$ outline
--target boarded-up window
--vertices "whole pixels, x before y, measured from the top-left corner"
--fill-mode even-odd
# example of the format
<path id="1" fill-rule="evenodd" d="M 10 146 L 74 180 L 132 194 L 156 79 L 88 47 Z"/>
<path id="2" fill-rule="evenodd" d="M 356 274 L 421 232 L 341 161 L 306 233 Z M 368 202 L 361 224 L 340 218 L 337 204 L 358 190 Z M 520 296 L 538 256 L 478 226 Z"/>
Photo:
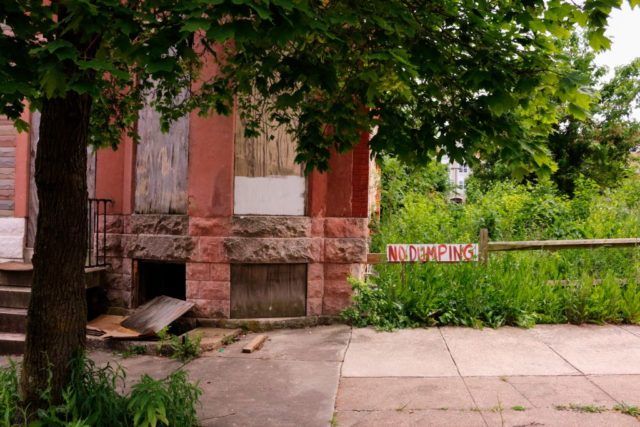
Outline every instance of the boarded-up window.
<path id="1" fill-rule="evenodd" d="M 235 123 L 235 177 L 234 210 L 235 214 L 292 215 L 305 215 L 305 201 L 306 183 L 301 165 L 295 163 L 296 149 L 297 145 L 291 134 L 287 132 L 285 126 L 279 126 L 265 119 L 262 125 L 262 131 L 260 136 L 253 138 L 245 138 L 245 124 L 237 112 Z"/>
<path id="2" fill-rule="evenodd" d="M 138 130 L 140 138 L 140 142 L 137 147 L 136 162 L 136 178 L 135 209 L 136 213 L 177 214 L 186 213 L 187 203 L 187 178 L 189 123 L 188 115 L 173 123 L 168 133 L 163 133 L 160 128 L 159 113 L 147 104 L 139 114 Z"/>
<path id="3" fill-rule="evenodd" d="M 231 318 L 264 318 L 302 316 L 306 315 L 306 298 L 307 264 L 231 264 Z"/>
<path id="4" fill-rule="evenodd" d="M 12 121 L 3 116 L 0 116 L 0 217 L 9 217 L 13 216 L 14 210 L 15 170 L 15 148 L 17 133 L 13 125 Z"/>

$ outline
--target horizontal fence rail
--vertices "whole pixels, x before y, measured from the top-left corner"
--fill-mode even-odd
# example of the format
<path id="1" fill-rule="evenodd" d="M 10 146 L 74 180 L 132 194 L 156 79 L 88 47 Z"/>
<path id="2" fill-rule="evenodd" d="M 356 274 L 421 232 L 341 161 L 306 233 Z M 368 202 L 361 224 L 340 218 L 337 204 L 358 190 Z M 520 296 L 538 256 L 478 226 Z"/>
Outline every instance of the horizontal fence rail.
<path id="1" fill-rule="evenodd" d="M 640 247 L 640 238 L 618 238 L 614 239 L 602 239 L 580 240 L 556 240 L 534 241 L 518 241 L 488 242 L 488 252 L 510 251 L 533 250 L 544 250 L 553 251 L 567 249 L 587 249 L 607 247 Z"/>
<path id="2" fill-rule="evenodd" d="M 482 264 L 488 263 L 491 252 L 538 250 L 555 251 L 569 249 L 586 249 L 609 248 L 640 247 L 640 238 L 621 238 L 599 239 L 559 240 L 512 241 L 500 241 L 490 242 L 488 236 L 488 232 L 485 228 L 480 231 L 478 250 L 479 248 L 478 261 Z M 387 257 L 385 253 L 369 253 L 367 256 L 367 264 L 372 265 L 382 264 L 387 262 Z"/>

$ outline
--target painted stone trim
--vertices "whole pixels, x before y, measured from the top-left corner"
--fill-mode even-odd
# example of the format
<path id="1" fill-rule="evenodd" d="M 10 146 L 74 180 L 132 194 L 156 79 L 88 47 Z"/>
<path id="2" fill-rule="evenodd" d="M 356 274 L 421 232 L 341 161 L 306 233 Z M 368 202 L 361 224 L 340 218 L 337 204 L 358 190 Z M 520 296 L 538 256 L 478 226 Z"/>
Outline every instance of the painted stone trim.
<path id="1" fill-rule="evenodd" d="M 237 263 L 301 263 L 312 262 L 318 260 L 321 254 L 314 250 L 313 239 L 307 238 L 244 238 L 232 237 L 225 240 L 224 245 L 229 261 Z"/>
<path id="2" fill-rule="evenodd" d="M 135 214 L 129 216 L 127 234 L 143 234 L 166 235 L 188 235 L 189 227 L 189 218 L 185 215 L 171 215 L 149 214 Z"/>
<path id="3" fill-rule="evenodd" d="M 308 217 L 276 216 L 234 216 L 232 219 L 232 235 L 240 237 L 290 238 L 307 237 L 311 236 L 312 219 Z"/>

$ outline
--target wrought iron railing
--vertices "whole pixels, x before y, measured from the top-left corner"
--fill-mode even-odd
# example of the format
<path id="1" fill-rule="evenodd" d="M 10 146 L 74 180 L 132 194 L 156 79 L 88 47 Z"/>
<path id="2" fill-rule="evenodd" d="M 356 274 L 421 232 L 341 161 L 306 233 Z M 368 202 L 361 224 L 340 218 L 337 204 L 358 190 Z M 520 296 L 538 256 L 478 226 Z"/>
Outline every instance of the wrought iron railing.
<path id="1" fill-rule="evenodd" d="M 108 199 L 90 199 L 88 201 L 88 232 L 87 237 L 88 248 L 85 267 L 99 267 L 107 265 L 106 250 L 107 218 L 107 205 L 112 204 L 112 200 Z"/>

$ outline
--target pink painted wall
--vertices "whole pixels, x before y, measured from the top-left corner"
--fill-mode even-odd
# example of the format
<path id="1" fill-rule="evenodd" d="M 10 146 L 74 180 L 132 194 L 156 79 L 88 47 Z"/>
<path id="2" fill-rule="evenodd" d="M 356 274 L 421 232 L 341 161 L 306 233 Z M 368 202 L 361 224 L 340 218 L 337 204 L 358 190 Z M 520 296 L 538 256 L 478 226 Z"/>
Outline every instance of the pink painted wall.
<path id="1" fill-rule="evenodd" d="M 16 138 L 15 157 L 15 176 L 14 199 L 14 217 L 28 217 L 29 206 L 30 156 L 30 137 L 28 132 L 23 132 L 18 134 Z M 31 114 L 28 107 L 25 102 L 25 108 L 21 118 L 29 124 L 31 119 Z"/>

